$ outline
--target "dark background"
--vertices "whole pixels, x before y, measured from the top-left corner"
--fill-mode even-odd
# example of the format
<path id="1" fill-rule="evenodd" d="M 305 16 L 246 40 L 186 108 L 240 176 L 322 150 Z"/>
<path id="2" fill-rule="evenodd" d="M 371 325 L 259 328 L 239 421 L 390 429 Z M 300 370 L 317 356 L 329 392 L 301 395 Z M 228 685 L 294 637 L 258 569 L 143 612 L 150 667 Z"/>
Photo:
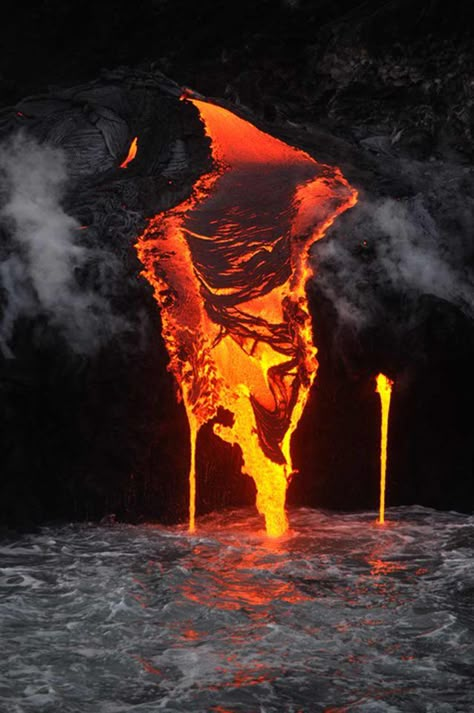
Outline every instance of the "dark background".
<path id="1" fill-rule="evenodd" d="M 4 2 L 0 75 L 1 106 L 8 107 L 24 97 L 98 78 L 104 70 L 124 65 L 163 72 L 179 83 L 244 107 L 277 136 L 290 132 L 292 140 L 329 163 L 337 163 L 355 187 L 375 196 L 408 197 L 415 191 L 400 169 L 400 161 L 427 162 L 432 158 L 463 170 L 473 166 L 474 76 L 471 8 L 454 3 L 393 0 L 389 2 L 198 2 L 142 0 L 133 3 L 41 2 L 26 11 L 19 3 Z M 29 526 L 50 519 L 99 519 L 112 513 L 131 521 L 156 518 L 169 522 L 185 518 L 187 503 L 187 427 L 182 407 L 176 403 L 174 382 L 166 370 L 167 356 L 160 335 L 160 317 L 147 285 L 138 280 L 132 298 L 147 314 L 145 338 L 131 348 L 112 342 L 92 357 L 75 355 L 50 325 L 24 320 L 15 331 L 15 359 L 2 359 L 0 377 L 2 415 L 0 517 L 8 526 Z M 335 509 L 375 508 L 378 501 L 378 398 L 374 392 L 374 374 L 383 371 L 395 379 L 390 436 L 388 504 L 413 504 L 468 511 L 474 507 L 472 418 L 474 335 L 472 315 L 455 305 L 425 293 L 392 292 L 371 282 L 370 262 L 358 239 L 353 246 L 368 265 L 366 277 L 384 310 L 360 329 L 339 321 L 333 306 L 316 282 L 308 289 L 320 362 L 318 378 L 294 441 L 294 461 L 300 472 L 290 487 L 289 502 Z M 205 428 L 200 437 L 198 511 L 253 502 L 253 484 L 239 473 L 239 450 L 218 443 Z M 358 148 L 364 139 L 392 134 L 403 128 L 396 155 L 369 155 Z M 472 240 L 458 260 L 473 270 Z M 315 251 L 319 271 L 332 273 Z M 130 272 L 140 269 L 130 248 Z M 472 198 L 472 183 L 464 188 Z"/>

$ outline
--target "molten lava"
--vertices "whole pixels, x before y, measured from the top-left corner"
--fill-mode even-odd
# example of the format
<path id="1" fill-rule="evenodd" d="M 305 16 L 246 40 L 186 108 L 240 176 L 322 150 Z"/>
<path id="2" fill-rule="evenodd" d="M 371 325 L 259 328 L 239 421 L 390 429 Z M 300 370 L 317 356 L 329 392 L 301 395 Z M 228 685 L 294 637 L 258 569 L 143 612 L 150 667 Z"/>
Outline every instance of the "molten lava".
<path id="1" fill-rule="evenodd" d="M 136 156 L 138 148 L 138 137 L 134 137 L 131 144 L 129 148 L 128 154 L 127 156 L 120 166 L 120 168 L 126 168 L 131 161 L 133 161 Z"/>
<path id="2" fill-rule="evenodd" d="M 258 512 L 264 516 L 267 533 L 275 538 L 289 528 L 285 510 L 286 490 L 293 471 L 290 452 L 290 440 L 302 413 L 318 366 L 305 290 L 305 283 L 312 273 L 307 260 L 310 244 L 322 237 L 337 215 L 355 204 L 357 195 L 338 170 L 318 163 L 304 152 L 273 138 L 224 108 L 185 96 L 197 109 L 211 143 L 213 170 L 198 180 L 189 199 L 152 219 L 135 246 L 161 310 L 164 338 L 170 357 L 169 367 L 178 382 L 189 420 L 191 448 L 189 529 L 195 530 L 196 440 L 200 426 L 212 419 L 214 432 L 226 442 L 241 446 L 244 471 L 255 480 Z"/>
<path id="3" fill-rule="evenodd" d="M 380 373 L 376 379 L 376 393 L 379 393 L 381 404 L 381 434 L 380 457 L 380 495 L 379 518 L 379 524 L 385 523 L 385 502 L 386 480 L 387 455 L 388 427 L 389 413 L 393 381 L 384 375 Z"/>

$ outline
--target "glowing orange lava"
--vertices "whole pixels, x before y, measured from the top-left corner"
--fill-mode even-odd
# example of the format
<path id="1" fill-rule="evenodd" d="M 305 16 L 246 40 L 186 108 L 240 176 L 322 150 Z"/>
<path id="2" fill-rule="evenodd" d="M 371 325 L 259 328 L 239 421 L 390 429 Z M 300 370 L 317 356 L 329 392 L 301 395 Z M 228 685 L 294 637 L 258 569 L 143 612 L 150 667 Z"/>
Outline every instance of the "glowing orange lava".
<path id="1" fill-rule="evenodd" d="M 286 490 L 293 471 L 289 445 L 305 404 L 318 367 L 305 289 L 311 270 L 307 259 L 310 245 L 321 237 L 339 214 L 356 203 L 357 195 L 338 170 L 318 163 L 308 155 L 262 132 L 253 125 L 220 106 L 185 96 L 196 107 L 211 142 L 213 170 L 196 181 L 191 197 L 173 209 L 155 216 L 137 242 L 137 252 L 161 309 L 164 339 L 170 356 L 170 368 L 179 385 L 189 421 L 191 446 L 189 530 L 195 530 L 196 440 L 200 426 L 214 418 L 213 431 L 225 441 L 241 446 L 244 472 L 254 479 L 257 491 L 257 510 L 264 516 L 267 534 L 276 538 L 289 528 L 285 508 Z"/>
<path id="2" fill-rule="evenodd" d="M 131 161 L 133 161 L 136 156 L 138 148 L 138 137 L 134 137 L 131 144 L 126 158 L 119 167 L 122 168 L 126 168 Z"/>
<path id="3" fill-rule="evenodd" d="M 376 379 L 376 393 L 379 393 L 381 404 L 381 435 L 380 458 L 380 491 L 379 524 L 385 523 L 385 501 L 386 479 L 387 453 L 388 429 L 388 424 L 390 404 L 393 381 L 383 374 L 379 374 Z"/>

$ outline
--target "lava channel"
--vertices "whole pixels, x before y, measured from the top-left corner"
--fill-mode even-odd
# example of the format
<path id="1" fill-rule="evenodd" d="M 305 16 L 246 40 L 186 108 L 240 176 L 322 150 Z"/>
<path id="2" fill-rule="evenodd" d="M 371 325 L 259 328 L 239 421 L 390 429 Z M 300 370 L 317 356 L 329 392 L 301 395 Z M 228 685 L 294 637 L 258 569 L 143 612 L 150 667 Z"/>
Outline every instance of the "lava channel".
<path id="1" fill-rule="evenodd" d="M 197 433 L 203 424 L 214 418 L 213 431 L 226 442 L 241 446 L 244 472 L 254 479 L 257 492 L 256 508 L 264 517 L 267 534 L 277 538 L 289 528 L 285 508 L 286 491 L 293 472 L 290 451 L 290 440 L 302 413 L 318 367 L 305 288 L 306 280 L 312 275 L 307 252 L 312 243 L 322 237 L 337 216 L 357 202 L 357 194 L 338 169 L 319 164 L 311 156 L 269 135 L 223 107 L 186 96 L 197 109 L 211 143 L 213 170 L 196 181 L 191 196 L 177 207 L 154 216 L 135 246 L 161 311 L 163 335 L 170 358 L 170 368 L 178 383 L 189 421 L 191 446 L 189 528 L 195 529 L 195 457 Z M 233 417 L 219 420 L 219 414 L 226 413 Z"/>

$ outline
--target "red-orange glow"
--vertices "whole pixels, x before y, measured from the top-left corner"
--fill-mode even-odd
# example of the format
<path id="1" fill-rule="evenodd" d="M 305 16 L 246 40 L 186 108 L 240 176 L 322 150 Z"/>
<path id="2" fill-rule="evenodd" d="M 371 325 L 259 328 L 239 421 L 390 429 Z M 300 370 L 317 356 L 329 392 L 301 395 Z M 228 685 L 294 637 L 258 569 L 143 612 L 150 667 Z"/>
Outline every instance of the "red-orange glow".
<path id="1" fill-rule="evenodd" d="M 419 567 L 415 572 L 415 575 L 418 576 L 422 576 L 428 573 L 429 570 L 427 568 L 423 567 Z"/>
<path id="2" fill-rule="evenodd" d="M 135 247 L 161 309 L 164 339 L 170 356 L 170 367 L 179 385 L 189 421 L 191 446 L 189 530 L 195 530 L 195 501 L 196 489 L 195 452 L 198 429 L 223 409 L 232 415 L 232 421 L 214 423 L 214 432 L 225 441 L 238 444 L 243 452 L 243 471 L 254 479 L 257 490 L 257 509 L 264 517 L 267 534 L 277 538 L 289 528 L 285 508 L 286 490 L 293 471 L 290 450 L 291 437 L 303 411 L 318 366 L 305 290 L 306 280 L 312 275 L 308 260 L 308 248 L 320 238 L 339 214 L 355 204 L 357 195 L 338 170 L 319 164 L 307 154 L 271 137 L 224 108 L 194 98 L 188 93 L 181 98 L 197 108 L 211 142 L 214 170 L 198 180 L 189 199 L 152 220 Z"/>
<path id="3" fill-rule="evenodd" d="M 200 637 L 200 633 L 193 629 L 189 629 L 183 632 L 183 638 L 187 639 L 188 640 L 198 640 Z"/>
<path id="4" fill-rule="evenodd" d="M 387 454 L 388 430 L 388 424 L 390 404 L 393 381 L 383 374 L 379 374 L 376 379 L 376 393 L 379 393 L 381 404 L 381 434 L 380 457 L 380 489 L 379 524 L 384 524 L 385 520 L 385 502 L 386 480 Z"/>
<path id="5" fill-rule="evenodd" d="M 371 566 L 371 576 L 379 576 L 393 573 L 394 572 L 402 571 L 406 570 L 406 565 L 395 561 L 388 561 L 380 559 L 370 559 L 368 561 Z"/>
<path id="6" fill-rule="evenodd" d="M 150 662 L 143 658 L 138 656 L 134 656 L 138 663 L 140 663 L 143 669 L 148 673 L 154 674 L 155 675 L 162 676 L 162 671 L 153 666 Z"/>
<path id="7" fill-rule="evenodd" d="M 126 159 L 121 163 L 120 168 L 126 168 L 131 161 L 133 161 L 136 156 L 138 148 L 138 137 L 134 137 L 130 146 Z"/>
<path id="8" fill-rule="evenodd" d="M 190 601 L 210 607 L 226 611 L 238 611 L 247 606 L 250 617 L 254 607 L 258 607 L 258 617 L 262 616 L 262 608 L 268 607 L 273 601 L 282 601 L 292 604 L 298 604 L 308 601 L 312 598 L 302 593 L 295 584 L 271 577 L 260 580 L 252 574 L 257 568 L 261 572 L 267 570 L 271 572 L 273 565 L 262 562 L 261 552 L 246 552 L 239 561 L 235 561 L 231 571 L 225 568 L 209 573 L 205 587 L 196 584 L 192 578 L 183 587 L 184 596 Z M 196 547 L 192 553 L 197 559 L 201 553 L 200 547 Z M 204 547 L 202 553 L 204 560 L 208 552 Z"/>
<path id="9" fill-rule="evenodd" d="M 262 615 L 262 611 L 276 601 L 297 605 L 311 600 L 310 596 L 301 592 L 295 584 L 274 576 L 274 563 L 269 558 L 268 562 L 260 549 L 241 552 L 240 556 L 233 558 L 231 564 L 217 564 L 215 568 L 205 573 L 206 578 L 205 585 L 191 576 L 184 584 L 182 591 L 186 599 L 209 608 L 225 611 L 239 611 L 244 607 L 249 617 L 258 621 Z M 191 570 L 201 562 L 206 562 L 209 558 L 209 548 L 205 545 L 197 545 L 193 548 L 192 557 L 185 565 Z M 237 631 L 233 643 L 239 643 L 239 635 Z M 257 569 L 261 577 L 255 577 Z M 270 554 L 272 550 L 265 550 Z M 262 576 L 267 572 L 269 576 Z"/>

